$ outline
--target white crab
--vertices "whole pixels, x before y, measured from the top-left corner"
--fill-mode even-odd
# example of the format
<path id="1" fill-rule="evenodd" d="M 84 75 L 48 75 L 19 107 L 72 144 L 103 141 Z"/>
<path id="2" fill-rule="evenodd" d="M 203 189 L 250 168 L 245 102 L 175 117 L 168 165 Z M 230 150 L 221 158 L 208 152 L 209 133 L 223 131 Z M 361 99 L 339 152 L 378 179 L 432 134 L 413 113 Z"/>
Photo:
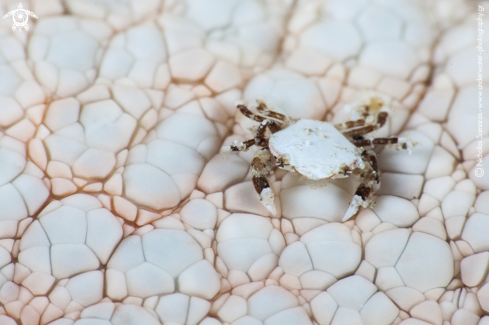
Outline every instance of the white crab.
<path id="1" fill-rule="evenodd" d="M 327 122 L 308 119 L 293 119 L 284 115 L 268 109 L 263 101 L 257 101 L 257 110 L 259 114 L 254 114 L 241 102 L 237 102 L 237 108 L 247 117 L 260 123 L 255 132 L 255 138 L 244 142 L 234 141 L 232 145 L 222 148 L 222 153 L 226 155 L 232 152 L 248 150 L 251 146 L 256 145 L 264 148 L 257 151 L 251 163 L 254 187 L 260 196 L 260 200 L 271 213 L 275 215 L 276 211 L 273 193 L 266 178 L 275 167 L 290 171 L 299 175 L 300 179 L 312 184 L 322 186 L 326 185 L 325 180 L 348 177 L 353 174 L 359 175 L 361 182 L 342 220 L 346 221 L 357 213 L 360 207 L 367 207 L 373 204 L 368 198 L 372 191 L 376 190 L 380 185 L 376 154 L 373 150 L 366 151 L 363 147 L 377 145 L 394 145 L 398 148 L 410 150 L 416 143 L 407 138 L 392 137 L 388 138 L 375 138 L 365 139 L 362 135 L 376 130 L 384 125 L 388 116 L 388 110 L 383 104 L 382 100 L 376 96 L 369 96 L 344 108 L 350 113 L 350 121 L 334 125 Z M 267 137 L 267 129 L 272 133 Z"/>

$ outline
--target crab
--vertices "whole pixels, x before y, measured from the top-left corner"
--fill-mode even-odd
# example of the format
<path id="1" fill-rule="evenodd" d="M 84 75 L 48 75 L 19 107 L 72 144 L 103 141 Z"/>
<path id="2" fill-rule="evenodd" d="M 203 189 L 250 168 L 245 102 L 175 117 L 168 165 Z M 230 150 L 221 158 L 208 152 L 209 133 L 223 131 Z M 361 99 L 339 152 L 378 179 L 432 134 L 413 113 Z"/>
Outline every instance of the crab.
<path id="1" fill-rule="evenodd" d="M 244 116 L 261 124 L 251 130 L 255 133 L 254 138 L 243 142 L 235 140 L 231 145 L 221 148 L 221 152 L 225 158 L 230 153 L 248 150 L 255 145 L 262 148 L 257 150 L 251 162 L 252 182 L 261 202 L 272 214 L 276 215 L 274 196 L 267 179 L 275 167 L 292 172 L 302 181 L 309 183 L 313 187 L 320 187 L 326 185 L 328 180 L 348 177 L 352 175 L 359 175 L 360 183 L 342 220 L 346 221 L 358 213 L 360 207 L 372 207 L 374 203 L 368 197 L 380 187 L 380 174 L 378 167 L 376 151 L 363 149 L 379 145 L 394 146 L 397 150 L 402 149 L 409 151 L 417 144 L 408 137 L 368 138 L 362 136 L 383 127 L 387 120 L 389 110 L 378 96 L 368 96 L 349 105 L 345 105 L 345 109 L 349 115 L 349 120 L 338 124 L 309 119 L 295 119 L 269 109 L 263 101 L 257 99 L 256 112 L 254 113 L 241 101 L 236 102 L 236 106 Z"/>

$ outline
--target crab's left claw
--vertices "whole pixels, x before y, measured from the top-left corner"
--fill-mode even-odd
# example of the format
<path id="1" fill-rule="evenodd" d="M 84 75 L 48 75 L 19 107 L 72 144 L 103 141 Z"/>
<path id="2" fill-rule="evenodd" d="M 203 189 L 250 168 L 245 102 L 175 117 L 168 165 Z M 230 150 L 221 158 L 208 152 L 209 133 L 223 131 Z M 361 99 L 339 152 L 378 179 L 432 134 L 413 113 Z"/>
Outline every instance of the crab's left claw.
<path id="1" fill-rule="evenodd" d="M 272 190 L 268 187 L 262 190 L 260 194 L 260 200 L 265 207 L 275 216 L 277 214 L 275 205 L 274 200 L 274 194 Z"/>
<path id="2" fill-rule="evenodd" d="M 348 220 L 352 217 L 356 215 L 361 207 L 368 208 L 366 207 L 370 207 L 374 204 L 369 200 L 364 201 L 361 196 L 357 195 L 354 195 L 349 207 L 342 220 L 342 222 L 344 222 Z"/>

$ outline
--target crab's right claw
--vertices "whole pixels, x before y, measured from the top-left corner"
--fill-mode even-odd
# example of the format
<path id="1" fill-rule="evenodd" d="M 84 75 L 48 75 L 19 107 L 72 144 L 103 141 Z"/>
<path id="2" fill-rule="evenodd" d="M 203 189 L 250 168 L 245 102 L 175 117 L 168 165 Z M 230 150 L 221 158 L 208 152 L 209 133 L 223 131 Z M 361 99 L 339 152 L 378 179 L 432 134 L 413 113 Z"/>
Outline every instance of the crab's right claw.
<path id="1" fill-rule="evenodd" d="M 273 191 L 269 188 L 267 187 L 262 190 L 260 194 L 260 200 L 265 207 L 269 210 L 271 214 L 275 216 L 277 214 L 275 205 L 274 200 L 274 195 Z"/>

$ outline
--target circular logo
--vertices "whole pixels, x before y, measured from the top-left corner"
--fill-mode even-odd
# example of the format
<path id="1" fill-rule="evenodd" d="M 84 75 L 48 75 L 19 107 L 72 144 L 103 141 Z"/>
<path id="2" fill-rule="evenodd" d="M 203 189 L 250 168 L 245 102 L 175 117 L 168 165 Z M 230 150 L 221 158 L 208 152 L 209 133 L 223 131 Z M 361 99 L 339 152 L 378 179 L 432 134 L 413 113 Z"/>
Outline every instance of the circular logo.
<path id="1" fill-rule="evenodd" d="M 12 31 L 14 31 L 17 29 L 22 30 L 22 28 L 28 31 L 29 27 L 27 23 L 28 21 L 29 16 L 33 17 L 34 18 L 38 18 L 34 13 L 28 10 L 24 9 L 21 3 L 19 3 L 18 8 L 11 11 L 2 17 L 5 18 L 12 16 L 13 20 Z"/>
<path id="2" fill-rule="evenodd" d="M 28 15 L 25 10 L 19 9 L 17 9 L 13 15 L 13 20 L 14 24 L 18 27 L 22 27 L 27 23 L 28 19 Z"/>
<path id="3" fill-rule="evenodd" d="M 484 175 L 484 170 L 481 168 L 476 168 L 474 171 L 475 176 L 480 178 L 481 177 Z"/>

